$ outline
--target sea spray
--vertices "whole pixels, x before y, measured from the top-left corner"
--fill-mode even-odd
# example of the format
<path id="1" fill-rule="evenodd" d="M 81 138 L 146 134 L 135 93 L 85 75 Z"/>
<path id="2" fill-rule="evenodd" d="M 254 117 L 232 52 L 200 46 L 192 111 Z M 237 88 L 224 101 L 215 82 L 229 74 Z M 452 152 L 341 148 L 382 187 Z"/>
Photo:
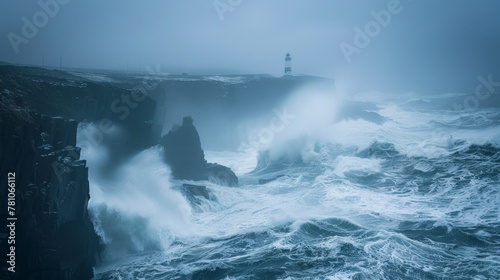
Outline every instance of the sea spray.
<path id="1" fill-rule="evenodd" d="M 191 217 L 191 208 L 185 198 L 178 192 L 170 189 L 172 185 L 169 168 L 162 161 L 160 156 L 161 148 L 155 147 L 146 150 L 129 159 L 111 173 L 105 174 L 97 170 L 106 160 L 107 151 L 105 145 L 95 146 L 90 145 L 82 149 L 82 157 L 88 161 L 89 170 L 90 192 L 89 210 L 96 229 L 104 242 L 109 257 L 113 258 L 132 253 L 139 253 L 151 250 L 162 250 L 169 246 L 178 236 L 188 236 L 195 231 L 189 221 Z"/>
<path id="2" fill-rule="evenodd" d="M 323 133 L 314 133 L 306 128 L 290 134 L 284 130 L 283 139 L 299 139 L 296 145 L 279 144 L 285 153 L 300 154 L 311 142 L 300 140 L 304 135 L 315 144 L 308 163 L 290 164 L 278 157 L 274 165 L 265 165 L 257 171 L 244 173 L 255 160 L 246 158 L 256 153 L 207 152 L 208 161 L 220 161 L 230 166 L 245 165 L 239 172 L 241 185 L 236 189 L 203 182 L 215 200 L 200 199 L 200 206 L 187 212 L 188 227 L 194 228 L 199 238 L 195 240 L 177 235 L 169 225 L 166 236 L 177 240 L 159 252 L 130 256 L 128 263 L 97 267 L 96 279 L 136 278 L 155 279 L 305 279 L 309 278 L 328 279 L 358 278 L 365 279 L 497 279 L 500 274 L 498 201 L 499 197 L 500 147 L 498 140 L 499 115 L 492 111 L 480 110 L 489 121 L 462 113 L 442 119 L 440 113 L 426 108 L 408 110 L 398 105 L 382 104 L 377 112 L 388 121 L 378 123 L 363 119 L 344 119 L 322 124 Z M 138 228 L 142 225 L 151 227 L 147 232 L 156 233 L 158 227 L 150 220 L 128 222 Z M 103 224 L 107 224 L 106 215 L 97 218 Z M 434 136 L 434 130 L 443 130 L 445 134 Z M 460 118 L 471 122 L 460 126 Z M 146 166 L 138 159 L 134 164 Z"/>

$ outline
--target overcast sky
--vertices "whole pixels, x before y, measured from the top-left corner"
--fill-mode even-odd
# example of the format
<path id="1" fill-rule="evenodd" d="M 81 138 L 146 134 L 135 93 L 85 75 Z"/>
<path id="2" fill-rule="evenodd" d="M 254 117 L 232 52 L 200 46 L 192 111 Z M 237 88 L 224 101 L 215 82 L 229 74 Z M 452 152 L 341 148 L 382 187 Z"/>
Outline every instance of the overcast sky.
<path id="1" fill-rule="evenodd" d="M 48 22 L 43 25 L 43 10 L 38 1 L 12 1 L 2 0 L 0 10 L 1 29 L 0 60 L 13 63 L 41 65 L 43 55 L 47 66 L 59 66 L 60 56 L 65 67 L 116 69 L 127 69 L 127 61 L 131 69 L 143 69 L 147 66 L 161 64 L 163 71 L 197 73 L 267 73 L 277 76 L 282 75 L 285 53 L 291 52 L 294 73 L 324 76 L 337 79 L 346 85 L 377 89 L 385 88 L 399 90 L 423 89 L 456 90 L 477 83 L 477 76 L 493 73 L 500 79 L 500 0 L 473 1 L 458 0 L 438 1 L 383 0 L 379 1 L 329 0 L 155 0 L 70 0 L 47 18 Z M 31 39 L 23 36 L 24 16 L 32 23 L 38 20 L 39 27 Z M 355 44 L 356 28 L 371 31 L 368 44 Z M 392 15 L 389 21 L 375 24 L 373 12 L 381 14 Z M 13 47 L 12 38 L 16 38 L 17 46 Z M 346 45 L 352 54 L 346 56 Z M 46 3 L 57 0 L 40 0 Z"/>

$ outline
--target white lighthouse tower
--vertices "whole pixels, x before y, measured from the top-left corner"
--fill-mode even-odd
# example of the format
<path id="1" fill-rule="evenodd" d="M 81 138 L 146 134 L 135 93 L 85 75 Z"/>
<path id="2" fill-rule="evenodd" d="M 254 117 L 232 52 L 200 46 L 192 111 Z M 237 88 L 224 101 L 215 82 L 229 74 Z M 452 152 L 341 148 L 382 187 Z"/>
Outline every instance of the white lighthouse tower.
<path id="1" fill-rule="evenodd" d="M 287 53 L 285 58 L 285 62 L 284 75 L 291 75 L 292 71 L 291 62 L 292 59 L 289 53 Z"/>

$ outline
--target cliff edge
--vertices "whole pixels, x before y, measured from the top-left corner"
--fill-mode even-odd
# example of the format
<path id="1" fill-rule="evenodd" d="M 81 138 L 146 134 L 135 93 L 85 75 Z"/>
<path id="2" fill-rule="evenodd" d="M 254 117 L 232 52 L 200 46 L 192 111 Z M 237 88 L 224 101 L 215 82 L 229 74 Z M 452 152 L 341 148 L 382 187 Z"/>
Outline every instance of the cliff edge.
<path id="1" fill-rule="evenodd" d="M 0 215 L 2 222 L 15 226 L 8 227 L 2 226 L 0 230 L 0 247 L 2 252 L 15 252 L 15 258 L 2 253 L 0 257 L 1 266 L 0 279 L 90 279 L 93 275 L 93 268 L 100 248 L 99 239 L 88 216 L 87 205 L 89 198 L 88 170 L 85 160 L 80 160 L 80 150 L 76 145 L 77 121 L 55 117 L 43 116 L 31 110 L 20 95 L 11 93 L 2 93 L 0 97 L 0 161 L 2 162 L 0 176 Z M 7 221 L 8 217 L 17 219 Z"/>

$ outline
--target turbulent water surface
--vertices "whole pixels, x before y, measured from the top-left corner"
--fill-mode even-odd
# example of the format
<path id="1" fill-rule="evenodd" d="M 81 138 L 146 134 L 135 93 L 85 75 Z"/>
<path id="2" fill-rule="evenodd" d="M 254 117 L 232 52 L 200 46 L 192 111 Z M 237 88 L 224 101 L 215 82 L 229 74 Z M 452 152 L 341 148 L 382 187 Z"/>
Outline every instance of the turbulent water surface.
<path id="1" fill-rule="evenodd" d="M 91 198 L 89 207 L 97 229 L 107 245 L 105 260 L 96 270 L 96 279 L 500 279 L 500 109 L 453 110 L 450 99 L 458 96 L 444 95 L 440 98 L 415 102 L 391 99 L 379 105 L 376 112 L 386 119 L 383 123 L 361 119 L 339 118 L 315 131 L 300 134 L 303 140 L 281 145 L 281 150 L 269 161 L 261 161 L 257 168 L 257 150 L 249 148 L 224 152 L 206 151 L 207 160 L 230 166 L 240 176 L 240 187 L 230 188 L 207 182 L 196 183 L 208 186 L 211 199 L 195 198 L 190 201 L 178 190 L 179 183 L 171 179 L 166 165 L 161 161 L 158 147 L 144 151 L 119 168 L 111 179 L 104 179 L 94 170 L 105 157 L 104 150 L 87 150 L 83 157 L 88 159 L 91 167 Z M 278 178 L 260 185 L 257 180 Z M 299 162 L 293 155 L 303 157 Z"/>

